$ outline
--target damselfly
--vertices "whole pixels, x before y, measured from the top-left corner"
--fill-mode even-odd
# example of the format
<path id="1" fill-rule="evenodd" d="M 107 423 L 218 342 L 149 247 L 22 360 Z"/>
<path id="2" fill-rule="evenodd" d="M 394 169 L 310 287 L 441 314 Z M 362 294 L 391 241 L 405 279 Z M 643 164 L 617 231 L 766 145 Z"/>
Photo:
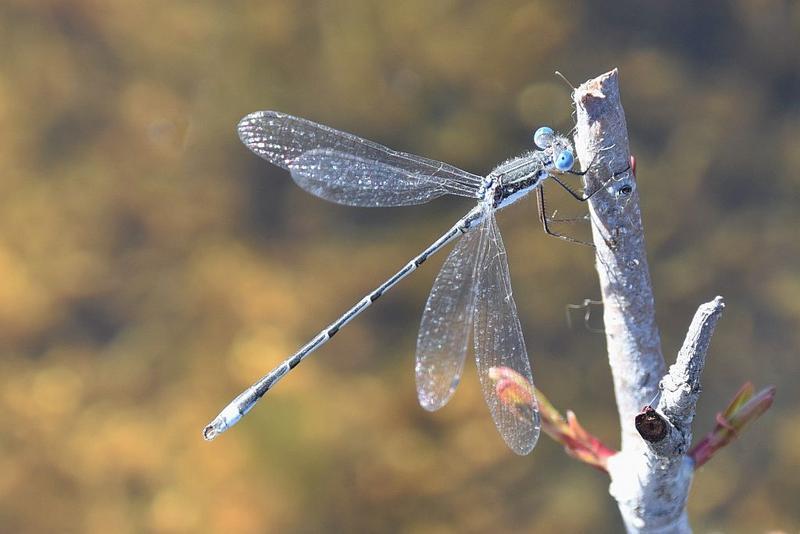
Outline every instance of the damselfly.
<path id="1" fill-rule="evenodd" d="M 392 150 L 376 143 L 304 119 L 268 110 L 247 115 L 238 125 L 239 137 L 250 150 L 273 164 L 288 170 L 296 183 L 305 190 L 324 199 L 345 205 L 377 207 L 421 204 L 447 194 L 473 198 L 478 204 L 439 238 L 273 370 L 240 394 L 204 429 L 204 437 L 209 441 L 235 424 L 279 380 L 408 274 L 457 237 L 462 237 L 447 258 L 436 279 L 424 310 L 417 341 L 415 370 L 418 399 L 423 408 L 433 411 L 447 404 L 460 380 L 471 334 L 481 388 L 499 433 L 514 452 L 525 455 L 535 447 L 540 431 L 539 409 L 533 391 L 533 377 L 512 292 L 505 249 L 494 214 L 538 188 L 541 217 L 547 231 L 547 219 L 543 213 L 542 181 L 573 170 L 574 154 L 570 140 L 547 127 L 538 128 L 533 137 L 537 149 L 500 164 L 484 178 L 441 162 Z M 517 394 L 503 389 L 512 383 L 502 377 L 515 376 Z"/>

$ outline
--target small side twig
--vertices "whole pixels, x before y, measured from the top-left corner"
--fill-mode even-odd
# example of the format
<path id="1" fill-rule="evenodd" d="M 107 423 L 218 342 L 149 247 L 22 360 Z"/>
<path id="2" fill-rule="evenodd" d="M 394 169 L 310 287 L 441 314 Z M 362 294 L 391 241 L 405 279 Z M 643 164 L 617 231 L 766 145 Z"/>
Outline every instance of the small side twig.
<path id="1" fill-rule="evenodd" d="M 657 409 L 669 420 L 671 432 L 657 446 L 659 453 L 666 456 L 683 455 L 689 447 L 692 436 L 691 425 L 696 409 L 696 404 L 701 392 L 701 377 L 704 367 L 706 356 L 715 327 L 725 306 L 722 297 L 718 296 L 711 301 L 700 306 L 696 312 L 675 362 L 661 381 L 662 394 Z"/>

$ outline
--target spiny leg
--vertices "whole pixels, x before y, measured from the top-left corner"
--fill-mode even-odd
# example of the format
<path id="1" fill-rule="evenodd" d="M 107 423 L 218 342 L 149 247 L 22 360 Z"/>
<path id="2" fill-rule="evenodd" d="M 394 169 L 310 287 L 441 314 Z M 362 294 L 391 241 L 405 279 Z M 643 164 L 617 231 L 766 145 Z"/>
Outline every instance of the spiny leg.
<path id="1" fill-rule="evenodd" d="M 593 244 L 568 236 L 554 232 L 550 228 L 550 223 L 559 222 L 571 222 L 582 220 L 582 218 L 551 219 L 547 217 L 545 203 L 543 186 L 539 186 L 537 193 L 537 201 L 539 212 L 539 218 L 542 223 L 545 233 L 551 236 L 575 243 L 589 246 L 594 248 Z M 555 182 L 577 200 L 583 202 L 587 201 L 607 185 L 610 181 L 634 168 L 635 160 L 631 159 L 631 163 L 624 169 L 615 173 L 588 194 L 580 194 L 575 191 L 556 176 L 551 175 Z M 581 176 L 586 174 L 593 164 L 590 164 L 585 171 L 567 171 L 571 174 Z"/>
<path id="2" fill-rule="evenodd" d="M 543 186 L 541 184 L 537 189 L 537 200 L 539 219 L 542 223 L 544 232 L 549 236 L 561 239 L 570 242 L 587 246 L 594 248 L 593 244 L 565 235 L 554 232 L 551 230 L 549 224 L 552 222 L 563 222 L 561 221 L 552 221 L 547 217 Z"/>
<path id="3" fill-rule="evenodd" d="M 555 175 L 550 176 L 566 191 L 574 198 L 580 202 L 584 202 L 590 199 L 610 182 L 617 177 L 625 173 L 632 168 L 629 163 L 624 170 L 616 172 L 603 182 L 597 186 L 594 190 L 589 193 L 580 194 L 574 191 L 573 189 L 563 182 Z M 585 175 L 591 166 L 584 171 L 567 171 L 571 174 L 581 176 Z"/>
<path id="4" fill-rule="evenodd" d="M 605 333 L 605 329 L 592 327 L 590 324 L 590 319 L 592 314 L 592 310 L 591 306 L 599 306 L 604 305 L 602 301 L 593 300 L 586 298 L 582 304 L 568 304 L 566 307 L 566 317 L 567 323 L 570 329 L 573 327 L 571 313 L 572 310 L 585 310 L 584 317 L 584 326 L 589 332 L 596 333 Z"/>
<path id="5" fill-rule="evenodd" d="M 590 220 L 589 214 L 573 217 L 556 217 L 558 210 L 554 210 L 552 214 L 548 219 L 548 223 L 572 223 L 585 222 Z"/>

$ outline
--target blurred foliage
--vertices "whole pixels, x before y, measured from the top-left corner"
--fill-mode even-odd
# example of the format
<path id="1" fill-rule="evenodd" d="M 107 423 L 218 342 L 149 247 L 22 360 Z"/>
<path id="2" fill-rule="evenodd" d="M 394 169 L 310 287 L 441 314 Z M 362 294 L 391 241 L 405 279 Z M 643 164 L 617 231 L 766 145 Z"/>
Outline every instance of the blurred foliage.
<path id="1" fill-rule="evenodd" d="M 401 285 L 293 374 L 237 428 L 209 445 L 200 430 L 234 394 L 291 352 L 450 225 L 469 205 L 453 198 L 414 208 L 374 210 L 337 207 L 310 196 L 240 145 L 233 126 L 244 113 L 277 108 L 480 173 L 530 146 L 530 131 L 541 123 L 571 129 L 569 90 L 551 73 L 558 68 L 577 83 L 618 65 L 638 177 L 664 352 L 671 362 L 697 304 L 721 293 L 729 303 L 712 345 L 695 432 L 698 437 L 713 428 L 715 414 L 743 381 L 777 385 L 776 405 L 765 417 L 699 472 L 691 494 L 691 516 L 700 531 L 744 532 L 800 529 L 798 359 L 800 312 L 800 177 L 800 3 L 778 0 L 689 3 L 513 1 L 177 1 L 4 0 L 0 6 L 0 394 L 0 530 L 7 532 L 552 532 L 616 532 L 622 527 L 604 475 L 572 460 L 546 438 L 528 458 L 513 456 L 494 430 L 471 368 L 451 404 L 433 415 L 417 407 L 412 374 L 416 327 L 440 257 Z M 530 200 L 500 215 L 537 384 L 559 409 L 574 408 L 589 430 L 609 444 L 617 443 L 617 423 L 602 337 L 565 325 L 564 306 L 598 294 L 591 251 L 543 237 Z M 567 214 L 581 209 L 555 190 L 550 204 Z"/>

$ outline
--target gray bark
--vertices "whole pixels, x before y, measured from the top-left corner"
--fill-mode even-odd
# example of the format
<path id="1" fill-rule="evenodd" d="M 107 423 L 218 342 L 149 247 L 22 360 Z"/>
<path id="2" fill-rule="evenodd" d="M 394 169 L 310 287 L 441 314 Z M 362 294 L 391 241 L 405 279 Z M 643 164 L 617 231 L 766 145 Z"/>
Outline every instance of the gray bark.
<path id="1" fill-rule="evenodd" d="M 620 101 L 617 70 L 581 84 L 572 95 L 578 112 L 575 141 L 578 156 L 585 165 L 591 162 L 585 185 L 588 192 L 603 187 L 589 202 L 596 253 L 596 263 L 602 294 L 607 345 L 621 427 L 621 451 L 609 459 L 610 493 L 616 499 L 628 532 L 691 532 L 685 507 L 693 473 L 692 461 L 685 455 L 691 440 L 691 424 L 700 390 L 700 377 L 711 335 L 724 305 L 720 297 L 700 307 L 676 362 L 666 375 L 654 310 L 654 301 L 646 255 L 636 179 L 631 168 L 625 115 Z M 663 389 L 656 411 L 667 423 L 666 436 L 654 443 L 642 439 L 634 425 L 636 415 L 658 395 L 660 382 Z"/>

